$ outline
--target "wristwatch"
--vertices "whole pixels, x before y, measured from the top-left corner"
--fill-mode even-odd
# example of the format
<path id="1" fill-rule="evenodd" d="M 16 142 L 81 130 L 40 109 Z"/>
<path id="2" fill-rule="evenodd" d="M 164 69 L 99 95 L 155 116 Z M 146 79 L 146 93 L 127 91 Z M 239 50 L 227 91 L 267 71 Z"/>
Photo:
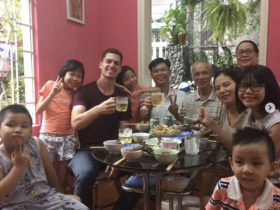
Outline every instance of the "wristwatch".
<path id="1" fill-rule="evenodd" d="M 146 106 L 145 111 L 146 109 L 146 114 L 149 114 L 150 112 Z"/>

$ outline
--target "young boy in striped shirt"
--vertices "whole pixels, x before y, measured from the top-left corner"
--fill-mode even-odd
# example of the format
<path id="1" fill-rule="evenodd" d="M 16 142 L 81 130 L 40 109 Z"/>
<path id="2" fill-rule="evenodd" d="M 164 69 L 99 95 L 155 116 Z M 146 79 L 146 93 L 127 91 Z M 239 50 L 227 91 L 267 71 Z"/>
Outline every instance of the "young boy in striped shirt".
<path id="1" fill-rule="evenodd" d="M 275 148 L 272 140 L 267 131 L 246 127 L 243 129 L 238 131 L 234 134 L 231 149 L 231 156 L 229 159 L 230 164 L 235 176 L 222 179 L 218 182 L 213 194 L 209 202 L 206 206 L 206 210 L 215 210 L 220 209 L 235 210 L 239 209 L 244 210 L 267 209 L 273 209 L 280 206 L 280 190 L 265 178 L 273 175 L 277 172 L 279 165 L 275 160 Z"/>

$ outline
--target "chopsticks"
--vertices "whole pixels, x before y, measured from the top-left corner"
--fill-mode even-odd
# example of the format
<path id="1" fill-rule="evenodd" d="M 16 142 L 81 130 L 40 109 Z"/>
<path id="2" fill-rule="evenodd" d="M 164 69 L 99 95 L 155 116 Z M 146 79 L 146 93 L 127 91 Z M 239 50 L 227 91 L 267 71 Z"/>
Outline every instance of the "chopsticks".
<path id="1" fill-rule="evenodd" d="M 177 162 L 178 158 L 178 156 L 166 169 L 166 171 L 170 171 L 176 162 Z"/>
<path id="2" fill-rule="evenodd" d="M 106 147 L 100 146 L 92 146 L 94 147 L 90 147 L 90 149 L 104 149 Z"/>
<path id="3" fill-rule="evenodd" d="M 123 158 L 122 158 L 111 165 L 116 166 L 118 165 L 125 160 L 124 156 Z"/>
<path id="4" fill-rule="evenodd" d="M 124 123 L 124 125 L 149 125 L 151 124 L 138 123 Z"/>
<path id="5" fill-rule="evenodd" d="M 218 141 L 213 140 L 209 140 L 206 142 L 214 143 L 218 143 Z"/>

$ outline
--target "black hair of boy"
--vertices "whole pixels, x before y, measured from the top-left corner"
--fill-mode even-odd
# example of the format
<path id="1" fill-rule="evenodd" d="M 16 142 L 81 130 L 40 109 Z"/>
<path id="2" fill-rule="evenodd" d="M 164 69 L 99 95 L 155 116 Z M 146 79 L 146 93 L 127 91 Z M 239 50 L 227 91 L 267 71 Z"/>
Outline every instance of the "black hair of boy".
<path id="1" fill-rule="evenodd" d="M 116 79 L 116 83 L 121 85 L 125 85 L 123 83 L 123 77 L 126 72 L 130 70 L 135 74 L 133 75 L 136 75 L 135 72 L 131 67 L 127 66 L 122 66 L 122 70 L 121 71 L 118 75 Z"/>
<path id="2" fill-rule="evenodd" d="M 236 97 L 237 112 L 242 113 L 246 108 L 239 98 L 238 95 L 238 86 L 243 80 L 251 82 L 250 81 L 254 78 L 258 84 L 265 84 L 265 86 L 261 88 L 265 88 L 265 97 L 263 101 L 260 105 L 260 113 L 264 116 L 268 114 L 265 109 L 266 104 L 270 102 L 274 104 L 276 109 L 280 110 L 280 89 L 276 79 L 272 71 L 268 68 L 264 66 L 260 65 L 254 65 L 256 66 L 251 66 L 246 68 L 240 73 L 237 82 L 235 98 Z"/>
<path id="3" fill-rule="evenodd" d="M 250 40 L 244 40 L 240 42 L 236 48 L 236 53 L 237 53 L 239 46 L 243 43 L 249 43 L 253 45 L 253 48 L 256 53 L 259 53 L 259 51 L 258 47 L 256 43 Z"/>
<path id="4" fill-rule="evenodd" d="M 231 159 L 232 157 L 233 148 L 236 146 L 243 146 L 251 144 L 257 144 L 266 145 L 267 149 L 267 153 L 270 163 L 274 162 L 276 158 L 275 151 L 275 147 L 274 143 L 272 139 L 269 135 L 269 132 L 266 130 L 262 130 L 249 127 L 246 127 L 242 129 L 237 131 L 234 135 L 233 133 L 233 140 L 231 146 Z"/>
<path id="5" fill-rule="evenodd" d="M 32 118 L 29 112 L 24 106 L 16 104 L 12 105 L 10 105 L 4 108 L 0 111 L 0 127 L 2 123 L 7 114 L 25 114 L 29 117 L 31 125 L 32 125 L 33 121 L 32 123 Z"/>
<path id="6" fill-rule="evenodd" d="M 122 63 L 123 58 L 122 54 L 119 50 L 112 48 L 108 48 L 110 49 L 106 49 L 102 54 L 102 61 L 103 61 L 106 55 L 106 54 L 110 53 L 115 54 L 120 56 L 120 63 Z"/>
<path id="7" fill-rule="evenodd" d="M 64 78 L 67 72 L 72 72 L 78 70 L 80 70 L 82 74 L 82 78 L 81 83 L 82 85 L 84 78 L 84 67 L 82 63 L 76 60 L 66 60 L 68 61 L 64 62 L 59 71 L 59 76 L 62 78 Z"/>
<path id="8" fill-rule="evenodd" d="M 148 67 L 149 67 L 150 72 L 152 72 L 152 68 L 156 67 L 157 65 L 161 63 L 165 63 L 167 66 L 169 70 L 171 65 L 171 64 L 169 60 L 167 59 L 159 58 L 157 58 L 152 61 L 150 63 Z"/>
<path id="9" fill-rule="evenodd" d="M 230 69 L 226 69 L 221 71 L 220 71 L 215 74 L 214 77 L 213 84 L 215 84 L 215 82 L 216 78 L 220 76 L 220 75 L 224 75 L 230 77 L 236 84 L 238 77 L 238 73 L 235 71 Z"/>

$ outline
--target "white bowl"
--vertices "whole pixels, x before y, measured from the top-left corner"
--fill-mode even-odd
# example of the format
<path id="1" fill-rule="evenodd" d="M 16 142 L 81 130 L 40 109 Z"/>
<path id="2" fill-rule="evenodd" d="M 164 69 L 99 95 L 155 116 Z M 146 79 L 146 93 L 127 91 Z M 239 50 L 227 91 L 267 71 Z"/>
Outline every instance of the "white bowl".
<path id="1" fill-rule="evenodd" d="M 136 129 L 140 132 L 148 132 L 150 128 L 150 125 L 135 125 Z"/>
<path id="2" fill-rule="evenodd" d="M 173 176 L 169 178 L 168 178 L 166 182 L 166 186 L 168 190 L 173 191 L 180 192 L 182 191 L 188 186 L 190 179 L 187 178 L 183 176 Z"/>
<path id="3" fill-rule="evenodd" d="M 148 133 L 133 133 L 132 136 L 133 140 L 138 143 L 142 143 L 143 140 L 148 139 L 149 139 L 150 134 Z"/>
<path id="4" fill-rule="evenodd" d="M 137 162 L 142 156 L 143 152 L 142 150 L 130 151 L 125 151 L 126 148 L 121 148 L 121 152 L 123 157 L 129 162 Z"/>
<path id="5" fill-rule="evenodd" d="M 186 131 L 188 127 L 187 125 L 179 125 L 173 124 L 173 128 L 181 131 Z"/>
<path id="6" fill-rule="evenodd" d="M 178 156 L 179 151 L 174 149 L 159 149 L 154 151 L 155 158 L 160 162 L 165 163 L 170 163 L 174 161 Z M 168 154 L 160 154 L 163 152 L 166 151 L 170 153 Z"/>
<path id="7" fill-rule="evenodd" d="M 106 140 L 108 141 L 104 141 L 103 144 L 105 148 L 109 153 L 110 154 L 115 154 L 119 153 L 120 149 L 123 147 L 123 143 L 121 144 L 115 144 L 117 140 Z"/>

